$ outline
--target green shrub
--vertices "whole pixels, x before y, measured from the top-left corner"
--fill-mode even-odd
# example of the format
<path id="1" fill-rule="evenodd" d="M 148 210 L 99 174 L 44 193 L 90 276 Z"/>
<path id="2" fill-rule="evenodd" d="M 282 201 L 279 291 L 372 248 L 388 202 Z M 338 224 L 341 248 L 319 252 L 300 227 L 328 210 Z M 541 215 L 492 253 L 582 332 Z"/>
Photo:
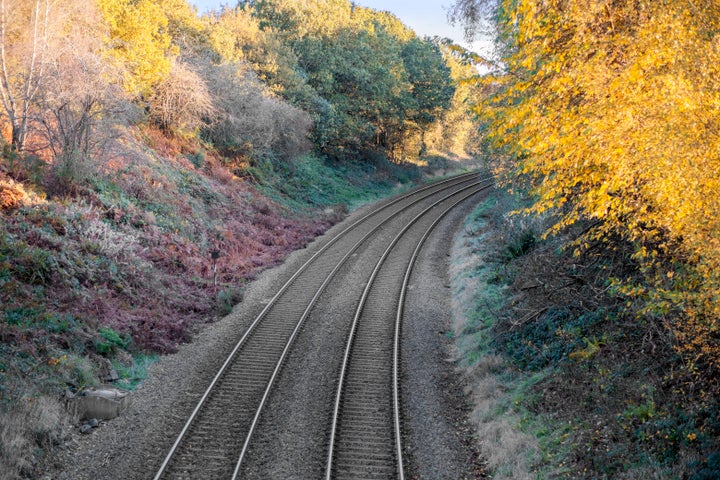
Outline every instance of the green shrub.
<path id="1" fill-rule="evenodd" d="M 507 353 L 516 365 L 521 369 L 535 371 L 550 365 L 558 365 L 574 352 L 582 351 L 588 347 L 588 336 L 592 327 L 607 318 L 607 312 L 602 311 L 590 312 L 574 318 L 566 308 L 552 308 L 539 315 L 536 319 L 528 321 L 524 324 L 497 337 L 496 345 Z"/>
<path id="2" fill-rule="evenodd" d="M 141 382 L 147 378 L 150 365 L 159 359 L 157 355 L 145 355 L 142 354 L 134 356 L 130 366 L 116 360 L 111 362 L 119 377 L 118 385 L 125 389 L 134 390 Z"/>
<path id="3" fill-rule="evenodd" d="M 29 246 L 26 244 L 20 244 L 15 247 L 16 256 L 13 263 L 13 270 L 18 280 L 33 285 L 47 285 L 51 283 L 52 273 L 58 266 L 57 261 L 53 254 L 49 251 Z"/>
<path id="4" fill-rule="evenodd" d="M 98 354 L 106 355 L 115 352 L 117 348 L 120 348 L 126 350 L 130 344 L 130 340 L 126 335 L 122 335 L 108 327 L 100 327 L 99 330 L 100 339 L 96 339 L 95 344 L 95 349 Z"/>

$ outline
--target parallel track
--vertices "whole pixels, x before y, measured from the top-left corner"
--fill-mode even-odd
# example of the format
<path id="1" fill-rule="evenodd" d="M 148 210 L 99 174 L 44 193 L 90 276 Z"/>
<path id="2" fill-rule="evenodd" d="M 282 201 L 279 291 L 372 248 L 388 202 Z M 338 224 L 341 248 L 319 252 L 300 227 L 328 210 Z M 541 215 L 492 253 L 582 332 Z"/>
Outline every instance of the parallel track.
<path id="1" fill-rule="evenodd" d="M 399 397 L 399 346 L 404 300 L 411 272 L 420 249 L 432 230 L 454 207 L 493 184 L 471 188 L 470 194 L 452 195 L 440 200 L 416 216 L 393 240 L 378 261 L 357 307 L 347 342 L 336 393 L 326 468 L 326 479 L 404 479 L 400 402 Z"/>
<path id="2" fill-rule="evenodd" d="M 446 191 L 458 191 L 477 183 L 477 174 L 467 174 L 413 191 L 387 203 L 355 222 L 329 241 L 304 264 L 277 293 L 244 334 L 210 384 L 155 475 L 156 480 L 164 478 L 236 478 L 266 400 L 295 338 L 320 294 L 351 255 L 388 230 L 398 217 L 414 217 Z"/>

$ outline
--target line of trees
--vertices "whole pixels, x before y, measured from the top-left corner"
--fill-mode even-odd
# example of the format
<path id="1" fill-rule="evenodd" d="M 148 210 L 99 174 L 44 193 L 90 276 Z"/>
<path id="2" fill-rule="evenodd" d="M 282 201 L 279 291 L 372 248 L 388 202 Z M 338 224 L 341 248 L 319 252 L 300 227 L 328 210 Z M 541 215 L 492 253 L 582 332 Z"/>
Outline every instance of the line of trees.
<path id="1" fill-rule="evenodd" d="M 185 0 L 67 0 L 0 0 L 0 118 L 10 150 L 51 159 L 60 184 L 70 185 L 84 180 L 90 163 L 95 162 L 125 125 L 147 121 L 174 135 L 199 136 L 223 151 L 242 153 L 265 151 L 280 159 L 289 159 L 314 147 L 326 157 L 343 158 L 380 154 L 399 161 L 445 143 L 464 149 L 470 141 L 467 107 L 458 100 L 453 73 L 471 75 L 449 51 L 447 43 L 419 38 L 392 15 L 356 6 L 345 0 L 322 1 L 276 0 L 247 1 L 202 16 Z"/>

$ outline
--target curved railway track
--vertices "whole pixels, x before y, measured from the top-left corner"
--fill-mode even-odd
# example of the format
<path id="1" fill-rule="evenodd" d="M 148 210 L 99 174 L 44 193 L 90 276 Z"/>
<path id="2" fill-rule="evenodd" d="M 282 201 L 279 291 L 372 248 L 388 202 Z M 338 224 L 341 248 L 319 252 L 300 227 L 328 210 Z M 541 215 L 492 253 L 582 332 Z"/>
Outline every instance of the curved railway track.
<path id="1" fill-rule="evenodd" d="M 400 403 L 399 398 L 400 333 L 404 299 L 413 265 L 419 251 L 430 232 L 450 210 L 485 187 L 473 189 L 458 200 L 452 195 L 442 199 L 421 212 L 396 235 L 376 264 L 358 305 L 349 334 L 339 378 L 331 429 L 325 479 L 340 478 L 373 479 L 404 478 Z M 431 215 L 430 211 L 446 203 L 451 203 L 438 214 Z M 417 230 L 419 235 L 407 235 L 410 230 Z"/>
<path id="2" fill-rule="evenodd" d="M 243 463 L 266 404 L 296 337 L 311 316 L 314 306 L 327 287 L 354 257 L 381 258 L 380 262 L 360 262 L 367 285 L 358 304 L 347 351 L 353 352 L 353 359 L 358 358 L 371 321 L 375 321 L 381 330 L 389 323 L 395 331 L 391 316 L 388 322 L 386 304 L 393 303 L 392 309 L 403 307 L 397 300 L 405 288 L 392 281 L 395 275 L 386 265 L 398 265 L 408 276 L 414 258 L 428 232 L 451 207 L 492 184 L 492 179 L 480 179 L 478 174 L 466 174 L 414 190 L 382 205 L 350 225 L 323 245 L 279 290 L 246 331 L 209 385 L 157 471 L 154 479 L 237 478 L 241 476 Z M 348 459 L 358 455 L 343 446 L 363 443 L 348 436 L 353 421 L 347 416 L 340 418 L 336 413 L 352 411 L 353 386 L 356 360 L 351 363 L 346 359 L 338 391 L 343 407 L 337 401 L 333 420 L 332 439 L 328 447 L 328 478 L 355 471 Z M 402 478 L 401 454 L 391 453 L 392 462 L 401 469 L 397 474 L 378 467 L 380 478 Z M 400 452 L 399 421 L 392 418 L 390 451 Z M 374 289 L 382 293 L 392 291 L 391 302 L 367 302 Z M 359 455 L 360 477 L 367 478 L 367 456 Z M 383 393 L 398 410 L 397 387 L 393 398 L 392 389 Z M 391 332 L 387 337 L 392 351 L 392 337 L 399 334 Z M 223 418 L 223 425 L 218 425 L 217 418 Z M 387 364 L 392 365 L 392 352 Z M 392 386 L 391 380 L 382 382 Z"/>

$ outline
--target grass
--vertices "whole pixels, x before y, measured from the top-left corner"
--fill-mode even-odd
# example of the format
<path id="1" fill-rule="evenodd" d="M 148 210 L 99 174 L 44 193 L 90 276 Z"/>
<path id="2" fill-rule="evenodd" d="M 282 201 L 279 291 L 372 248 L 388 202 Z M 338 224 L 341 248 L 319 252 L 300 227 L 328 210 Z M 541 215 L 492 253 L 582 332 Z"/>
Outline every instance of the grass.
<path id="1" fill-rule="evenodd" d="M 144 380 L 148 377 L 148 369 L 159 357 L 153 354 L 142 354 L 140 353 L 135 355 L 128 360 L 115 360 L 112 362 L 113 368 L 118 372 L 119 380 L 115 383 L 120 387 L 129 390 L 133 390 Z"/>
<path id="2" fill-rule="evenodd" d="M 417 180 L 419 175 L 402 177 L 394 176 L 390 171 L 378 173 L 378 168 L 363 162 L 328 163 L 312 155 L 305 155 L 295 160 L 290 164 L 279 163 L 266 158 L 257 160 L 242 173 L 258 180 L 260 190 L 269 197 L 293 211 L 303 211 L 309 208 L 322 208 L 342 205 L 351 210 L 365 203 L 371 202 L 394 192 L 398 183 L 409 184 L 411 179 Z"/>

